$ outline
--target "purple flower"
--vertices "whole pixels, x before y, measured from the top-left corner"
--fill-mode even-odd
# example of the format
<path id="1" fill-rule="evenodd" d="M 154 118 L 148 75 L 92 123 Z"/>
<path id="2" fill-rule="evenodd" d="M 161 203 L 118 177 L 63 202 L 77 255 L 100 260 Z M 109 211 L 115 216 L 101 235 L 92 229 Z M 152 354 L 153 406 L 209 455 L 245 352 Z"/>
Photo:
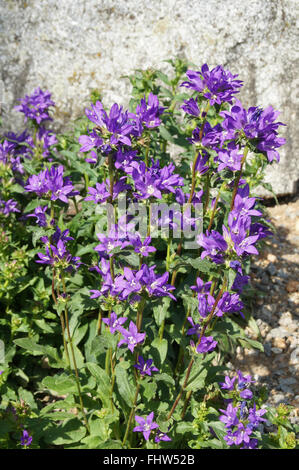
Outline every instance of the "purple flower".
<path id="1" fill-rule="evenodd" d="M 219 146 L 222 146 L 224 139 L 223 130 L 220 124 L 218 124 L 212 128 L 209 122 L 206 122 L 204 125 L 203 130 L 197 127 L 193 130 L 192 134 L 192 138 L 187 138 L 188 141 L 193 144 L 199 144 L 217 151 L 219 150 Z"/>
<path id="2" fill-rule="evenodd" d="M 145 257 L 149 256 L 149 254 L 156 251 L 156 248 L 150 245 L 151 241 L 151 237 L 146 237 L 143 242 L 138 234 L 132 235 L 129 234 L 129 238 L 130 242 L 133 246 L 135 252 Z"/>
<path id="3" fill-rule="evenodd" d="M 225 390 L 232 391 L 234 390 L 234 384 L 237 378 L 235 375 L 231 380 L 229 376 L 225 376 L 225 382 L 220 383 L 221 388 Z"/>
<path id="4" fill-rule="evenodd" d="M 171 439 L 167 434 L 162 432 L 159 429 L 156 431 L 156 435 L 154 441 L 155 439 L 155 443 L 159 443 L 161 441 L 171 441 Z"/>
<path id="5" fill-rule="evenodd" d="M 184 105 L 181 106 L 181 110 L 182 109 L 188 114 L 197 117 L 200 115 L 200 109 L 196 100 L 192 98 L 188 100 L 184 100 Z"/>
<path id="6" fill-rule="evenodd" d="M 196 348 L 196 351 L 199 353 L 207 353 L 215 349 L 218 343 L 217 340 L 216 342 L 212 336 L 207 337 L 203 336 L 202 337 L 200 343 Z"/>
<path id="7" fill-rule="evenodd" d="M 53 266 L 57 268 L 65 269 L 66 271 L 70 271 L 73 269 L 77 269 L 82 264 L 79 257 L 73 257 L 68 251 L 62 239 L 57 242 L 57 246 L 55 246 L 46 242 L 47 244 L 45 248 L 46 254 L 39 252 L 37 254 L 40 259 L 35 261 L 36 263 L 47 264 Z"/>
<path id="8" fill-rule="evenodd" d="M 224 169 L 228 169 L 231 171 L 240 171 L 241 167 L 241 163 L 243 156 L 242 154 L 239 154 L 237 149 L 229 149 L 225 150 L 220 150 L 218 153 L 218 162 L 220 162 L 217 169 L 218 173 Z"/>
<path id="9" fill-rule="evenodd" d="M 101 203 L 106 201 L 110 196 L 110 195 L 109 191 L 107 191 L 105 183 L 96 183 L 96 188 L 88 187 L 88 190 L 89 194 L 85 199 L 85 201 L 92 201 L 97 204 L 97 203 Z"/>
<path id="10" fill-rule="evenodd" d="M 187 335 L 191 335 L 195 334 L 199 337 L 200 337 L 201 329 L 202 328 L 200 324 L 196 323 L 195 325 L 192 318 L 193 317 L 188 317 L 188 320 L 192 326 L 192 328 L 191 328 L 187 331 Z"/>
<path id="11" fill-rule="evenodd" d="M 196 286 L 191 286 L 190 288 L 196 292 L 199 293 L 208 293 L 210 290 L 212 283 L 213 282 L 210 282 L 204 283 L 200 277 L 197 277 L 196 282 Z"/>
<path id="12" fill-rule="evenodd" d="M 266 419 L 261 417 L 268 411 L 266 409 L 262 409 L 256 410 L 256 405 L 254 402 L 253 408 L 250 408 L 248 414 L 248 419 L 250 423 L 249 426 L 251 426 L 254 430 L 254 428 L 258 427 L 259 424 L 266 421 Z"/>
<path id="13" fill-rule="evenodd" d="M 0 215 L 1 213 L 5 216 L 10 215 L 8 214 L 13 213 L 20 212 L 20 211 L 17 207 L 17 201 L 10 199 L 6 201 L 0 199 Z"/>
<path id="14" fill-rule="evenodd" d="M 97 234 L 97 236 L 100 242 L 100 244 L 95 247 L 94 250 L 98 252 L 101 257 L 106 256 L 112 257 L 113 255 L 113 250 L 118 247 L 122 249 L 130 244 L 128 240 L 122 237 L 121 233 L 120 235 L 114 228 L 112 229 L 111 229 L 108 237 L 101 233 Z"/>
<path id="15" fill-rule="evenodd" d="M 115 167 L 124 171 L 128 174 L 128 169 L 133 161 L 137 161 L 140 157 L 137 157 L 137 151 L 134 151 L 130 149 L 128 150 L 118 149 L 118 150 L 115 157 Z"/>
<path id="16" fill-rule="evenodd" d="M 108 326 L 110 327 L 110 331 L 113 335 L 115 331 L 118 331 L 120 326 L 126 322 L 127 318 L 128 317 L 121 317 L 117 318 L 117 316 L 115 312 L 111 312 L 110 318 L 103 318 L 103 322 Z"/>
<path id="17" fill-rule="evenodd" d="M 38 206 L 39 207 L 35 208 L 34 213 L 29 214 L 25 217 L 36 217 L 36 222 L 39 226 L 43 227 L 47 227 L 48 223 L 47 225 L 46 213 L 48 209 L 48 206 L 42 206 L 44 207 Z"/>
<path id="18" fill-rule="evenodd" d="M 224 238 L 219 232 L 212 230 L 210 234 L 207 230 L 205 236 L 202 232 L 197 238 L 197 243 L 204 248 L 204 250 L 201 255 L 202 259 L 208 256 L 217 264 L 220 264 L 224 262 L 222 252 L 225 252 L 227 250 L 228 246 Z"/>
<path id="19" fill-rule="evenodd" d="M 202 93 L 205 98 L 207 98 L 212 106 L 216 103 L 220 105 L 221 103 L 226 102 L 231 103 L 234 95 L 239 92 L 239 89 L 242 85 L 242 81 L 236 79 L 237 75 L 232 75 L 230 71 L 225 71 L 221 65 L 216 66 L 214 69 L 210 70 L 207 64 L 205 64 L 201 67 L 201 71 L 196 71 L 188 70 L 186 74 L 189 80 L 181 84 L 181 86 L 187 87 Z"/>
<path id="20" fill-rule="evenodd" d="M 159 427 L 157 423 L 153 422 L 154 416 L 154 412 L 152 412 L 145 418 L 135 415 L 135 419 L 136 421 L 139 425 L 135 427 L 134 426 L 133 432 L 142 432 L 145 439 L 145 440 L 149 440 L 150 434 L 153 429 L 157 429 Z"/>
<path id="21" fill-rule="evenodd" d="M 146 334 L 144 333 L 139 333 L 136 325 L 131 321 L 130 320 L 129 330 L 125 330 L 123 327 L 119 327 L 118 331 L 120 331 L 124 338 L 120 340 L 117 346 L 119 347 L 123 345 L 123 344 L 127 344 L 131 352 L 133 352 L 138 343 L 142 343 L 144 341 Z"/>
<path id="22" fill-rule="evenodd" d="M 143 125 L 148 128 L 153 128 L 157 127 L 161 124 L 161 120 L 159 116 L 162 114 L 165 108 L 159 106 L 159 102 L 158 97 L 154 95 L 150 91 L 148 98 L 148 102 L 146 102 L 146 97 L 142 98 L 139 105 L 137 105 L 135 115 L 129 112 L 129 117 L 136 119 Z"/>
<path id="23" fill-rule="evenodd" d="M 97 133 L 94 130 L 89 133 L 89 135 L 84 135 L 80 136 L 78 140 L 81 145 L 80 152 L 87 152 L 95 148 L 100 147 L 101 147 L 103 143 L 103 139 L 100 138 Z"/>
<path id="24" fill-rule="evenodd" d="M 251 429 L 247 427 L 245 427 L 243 423 L 239 423 L 236 431 L 232 432 L 229 431 L 225 437 L 224 435 L 224 438 L 228 445 L 239 445 L 243 443 L 247 446 L 250 442 L 250 437 L 249 437 L 252 433 Z"/>
<path id="25" fill-rule="evenodd" d="M 51 93 L 48 91 L 43 91 L 39 88 L 36 88 L 30 96 L 26 95 L 24 98 L 19 100 L 21 104 L 15 107 L 16 110 L 25 114 L 25 123 L 28 118 L 34 120 L 38 124 L 46 120 L 53 120 L 49 115 L 49 108 L 56 105 L 51 99 Z"/>
<path id="26" fill-rule="evenodd" d="M 150 296 L 154 296 L 159 297 L 168 296 L 174 300 L 176 300 L 175 297 L 170 292 L 175 289 L 174 286 L 167 284 L 169 274 L 170 273 L 166 272 L 161 276 L 156 275 L 154 271 L 155 266 L 148 267 L 147 265 L 143 264 L 140 270 L 142 272 L 142 276 L 141 280 L 143 284 L 146 288 Z"/>
<path id="27" fill-rule="evenodd" d="M 274 122 L 280 113 L 276 111 L 270 106 L 264 110 L 257 107 L 251 107 L 246 111 L 239 100 L 236 100 L 236 104 L 232 107 L 230 111 L 224 111 L 219 114 L 225 118 L 222 124 L 223 129 L 227 131 L 226 139 L 234 139 L 243 135 L 249 140 L 254 141 L 256 148 L 262 152 L 265 152 L 269 161 L 272 162 L 275 158 L 278 162 L 280 158 L 277 149 L 285 143 L 285 139 L 277 137 L 277 128 L 281 125 L 286 125 L 280 122 Z"/>
<path id="28" fill-rule="evenodd" d="M 56 169 L 53 165 L 50 170 L 48 168 L 40 172 L 39 174 L 30 176 L 26 185 L 24 189 L 30 192 L 34 192 L 40 197 L 44 194 L 49 195 L 50 199 L 54 201 L 58 199 L 63 202 L 68 203 L 68 197 L 78 194 L 74 189 L 72 184 L 68 177 L 63 177 L 63 173 L 64 169 L 62 165 L 59 165 Z"/>
<path id="29" fill-rule="evenodd" d="M 21 445 L 26 447 L 31 445 L 32 441 L 32 436 L 30 436 L 27 430 L 23 430 L 22 437 L 21 435 L 20 441 Z"/>
<path id="30" fill-rule="evenodd" d="M 149 359 L 145 361 L 143 357 L 142 356 L 138 356 L 138 360 L 139 364 L 135 364 L 134 367 L 140 371 L 140 375 L 144 376 L 146 374 L 150 376 L 151 376 L 152 372 L 158 372 L 159 370 L 153 364 L 152 366 L 153 360 L 151 359 Z"/>
<path id="31" fill-rule="evenodd" d="M 42 155 L 45 157 L 48 157 L 50 152 L 49 151 L 50 147 L 58 143 L 58 141 L 55 134 L 47 129 L 42 127 L 41 126 L 38 130 L 37 135 L 36 133 L 37 146 L 41 146 L 43 151 Z"/>
<path id="32" fill-rule="evenodd" d="M 219 301 L 215 310 L 215 315 L 219 317 L 221 316 L 225 313 L 231 313 L 240 312 L 244 305 L 240 298 L 238 294 L 231 294 L 228 292 L 224 292 L 222 296 Z"/>
<path id="33" fill-rule="evenodd" d="M 229 428 L 238 425 L 239 421 L 238 417 L 237 416 L 238 409 L 237 407 L 233 407 L 232 403 L 229 403 L 226 410 L 220 409 L 220 411 L 224 414 L 219 417 L 220 421 L 224 423 L 226 428 Z"/>
<path id="34" fill-rule="evenodd" d="M 195 169 L 200 175 L 204 175 L 209 169 L 209 166 L 206 166 L 206 164 L 209 160 L 209 157 L 207 153 L 205 152 L 202 153 L 202 154 L 199 152 L 196 162 Z"/>
<path id="35" fill-rule="evenodd" d="M 79 141 L 82 146 L 80 151 L 87 151 L 95 146 L 99 146 L 104 153 L 109 153 L 112 147 L 117 147 L 122 144 L 131 146 L 131 141 L 129 135 L 133 129 L 133 125 L 129 120 L 128 112 L 123 112 L 123 108 L 115 103 L 110 109 L 109 116 L 105 111 L 101 102 L 97 101 L 95 105 L 91 104 L 91 109 L 86 109 L 86 115 L 90 121 L 97 125 L 96 126 L 93 133 L 88 136 L 81 136 Z M 101 139 L 103 143 L 99 143 Z"/>

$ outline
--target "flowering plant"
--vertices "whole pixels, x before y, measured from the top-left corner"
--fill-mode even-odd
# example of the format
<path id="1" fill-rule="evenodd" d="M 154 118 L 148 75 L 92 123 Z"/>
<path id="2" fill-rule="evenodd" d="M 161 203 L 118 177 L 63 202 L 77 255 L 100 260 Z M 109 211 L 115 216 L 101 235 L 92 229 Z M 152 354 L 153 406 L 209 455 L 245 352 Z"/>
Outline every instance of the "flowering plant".
<path id="1" fill-rule="evenodd" d="M 265 437 L 260 430 L 274 412 L 264 407 L 250 376 L 228 374 L 227 358 L 240 343 L 263 350 L 261 344 L 245 336 L 244 327 L 251 315 L 246 302 L 251 257 L 258 254 L 264 238 L 271 235 L 271 225 L 264 215 L 256 188 L 262 184 L 265 166 L 279 160 L 279 149 L 285 142 L 277 133 L 282 123 L 277 121 L 278 113 L 272 108 L 244 107 L 236 97 L 243 85 L 241 80 L 220 65 L 211 69 L 206 63 L 197 72 L 179 60 L 170 61 L 175 73 L 172 78 L 159 71 L 139 72 L 129 78 L 133 87 L 129 110 L 115 103 L 107 111 L 101 98 L 94 93 L 92 102 L 81 119 L 77 120 L 73 134 L 55 135 L 48 127 L 54 103 L 49 92 L 38 89 L 20 101 L 16 109 L 24 114 L 29 130 L 19 135 L 9 132 L 1 138 L 0 157 L 0 248 L 2 256 L 0 301 L 7 315 L 0 327 L 9 346 L 0 378 L 2 418 L 7 421 L 7 435 L 0 430 L 0 437 L 7 446 L 13 445 L 10 430 L 19 429 L 18 444 L 22 448 L 56 446 L 83 448 L 193 448 L 208 447 L 214 448 L 296 447 L 296 440 L 279 415 L 275 423 L 284 437 L 279 440 L 269 434 Z M 22 385 L 14 387 L 16 377 L 20 378 Z"/>

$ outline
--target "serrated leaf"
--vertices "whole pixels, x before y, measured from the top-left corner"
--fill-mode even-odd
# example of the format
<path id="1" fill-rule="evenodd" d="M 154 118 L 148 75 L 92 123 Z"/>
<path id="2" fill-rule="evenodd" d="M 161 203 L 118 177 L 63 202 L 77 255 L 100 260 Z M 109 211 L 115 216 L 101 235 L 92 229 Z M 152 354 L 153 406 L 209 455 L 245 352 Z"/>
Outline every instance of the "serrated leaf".
<path id="1" fill-rule="evenodd" d="M 101 449 L 122 449 L 123 447 L 121 442 L 117 440 L 111 440 L 101 444 L 100 444 L 98 448 Z"/>
<path id="2" fill-rule="evenodd" d="M 198 367 L 195 362 L 192 369 L 190 376 L 188 380 L 187 385 L 185 389 L 187 391 L 191 390 L 190 391 L 194 392 L 205 387 L 205 381 L 208 372 L 206 368 L 202 368 L 201 366 Z"/>
<path id="3" fill-rule="evenodd" d="M 116 381 L 119 393 L 122 398 L 129 407 L 132 408 L 134 400 L 135 390 L 135 386 L 129 382 L 128 374 L 126 370 L 120 365 L 122 364 L 117 364 L 115 368 L 115 373 Z"/>
<path id="4" fill-rule="evenodd" d="M 80 421 L 77 419 L 73 419 L 64 423 L 60 426 L 51 427 L 46 430 L 44 437 L 45 440 L 48 444 L 61 445 L 69 444 L 81 441 L 85 437 L 86 429 L 82 426 Z"/>
<path id="5" fill-rule="evenodd" d="M 21 347 L 25 349 L 29 352 L 34 355 L 44 355 L 48 356 L 54 360 L 55 367 L 64 367 L 65 363 L 59 358 L 57 352 L 55 348 L 48 346 L 40 345 L 34 342 L 32 339 L 28 338 L 20 338 L 22 339 L 13 340 L 16 345 Z"/>
<path id="6" fill-rule="evenodd" d="M 110 400 L 110 392 L 111 388 L 110 379 L 106 371 L 96 364 L 94 363 L 87 363 L 86 365 L 89 371 L 96 380 L 97 386 L 98 386 L 97 391 L 102 402 L 104 406 L 109 406 Z"/>
<path id="7" fill-rule="evenodd" d="M 45 377 L 42 382 L 42 385 L 46 388 L 55 392 L 61 395 L 64 395 L 69 393 L 73 393 L 77 391 L 75 380 L 71 377 L 63 373 L 63 374 L 52 376 Z"/>
<path id="8" fill-rule="evenodd" d="M 161 381 L 169 384 L 173 386 L 175 385 L 175 382 L 173 378 L 169 375 L 165 373 L 160 373 L 162 374 L 155 374 L 154 376 L 154 380 L 158 382 L 159 381 Z"/>

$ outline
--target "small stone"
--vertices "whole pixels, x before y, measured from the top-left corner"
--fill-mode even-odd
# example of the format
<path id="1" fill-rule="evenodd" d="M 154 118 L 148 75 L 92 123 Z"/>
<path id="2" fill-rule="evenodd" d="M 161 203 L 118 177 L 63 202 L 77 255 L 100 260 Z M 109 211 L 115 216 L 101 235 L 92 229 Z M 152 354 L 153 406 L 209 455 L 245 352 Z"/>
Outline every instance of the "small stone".
<path id="1" fill-rule="evenodd" d="M 279 320 L 279 324 L 286 327 L 291 324 L 293 319 L 292 314 L 288 311 L 282 314 L 280 319 Z"/>
<path id="2" fill-rule="evenodd" d="M 277 270 L 274 264 L 273 263 L 269 263 L 269 264 L 266 269 L 267 269 L 267 272 L 272 276 L 276 274 Z"/>
<path id="3" fill-rule="evenodd" d="M 280 403 L 287 403 L 287 400 L 286 400 L 284 395 L 282 394 L 277 394 L 272 397 L 273 402 L 277 405 Z"/>
<path id="4" fill-rule="evenodd" d="M 289 274 L 284 271 L 281 269 L 277 271 L 277 276 L 278 276 L 284 279 L 288 279 L 289 278 Z"/>
<path id="5" fill-rule="evenodd" d="M 279 384 L 282 385 L 292 385 L 297 383 L 296 379 L 295 379 L 292 377 L 289 377 L 285 378 L 280 378 L 279 380 Z"/>
<path id="6" fill-rule="evenodd" d="M 280 354 L 282 353 L 282 349 L 281 349 L 277 347 L 272 347 L 271 350 L 274 354 Z"/>
<path id="7" fill-rule="evenodd" d="M 275 263 L 277 260 L 277 258 L 274 254 L 270 253 L 267 255 L 267 260 L 271 263 Z"/>
<path id="8" fill-rule="evenodd" d="M 299 292 L 299 282 L 294 280 L 290 280 L 287 284 L 286 286 L 286 290 L 290 293 L 292 293 Z"/>
<path id="9" fill-rule="evenodd" d="M 281 338 L 288 337 L 289 335 L 289 333 L 286 328 L 282 327 L 276 327 L 278 328 L 273 328 L 267 335 L 266 339 L 267 341 L 271 339 L 272 338 Z"/>
<path id="10" fill-rule="evenodd" d="M 282 349 L 282 350 L 286 349 L 287 346 L 285 340 L 282 338 L 274 338 L 273 343 L 274 347 L 277 348 Z"/>
<path id="11" fill-rule="evenodd" d="M 297 347 L 298 348 L 294 349 L 290 356 L 290 360 L 289 362 L 292 366 L 293 365 L 299 364 L 299 348 Z"/>
<path id="12" fill-rule="evenodd" d="M 269 343 L 265 343 L 264 346 L 264 351 L 266 355 L 266 356 L 270 357 L 271 355 L 271 347 Z"/>

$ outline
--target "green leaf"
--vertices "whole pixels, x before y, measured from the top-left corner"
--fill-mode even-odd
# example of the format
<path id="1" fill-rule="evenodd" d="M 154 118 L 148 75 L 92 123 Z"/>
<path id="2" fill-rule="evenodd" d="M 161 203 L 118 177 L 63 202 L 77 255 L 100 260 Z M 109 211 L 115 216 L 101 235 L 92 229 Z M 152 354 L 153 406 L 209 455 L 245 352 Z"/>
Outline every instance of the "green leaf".
<path id="1" fill-rule="evenodd" d="M 190 376 L 188 380 L 187 385 L 185 389 L 187 391 L 192 391 L 192 392 L 196 391 L 205 387 L 205 380 L 207 376 L 207 369 L 200 366 L 198 367 L 195 362 L 192 369 Z"/>
<path id="2" fill-rule="evenodd" d="M 154 375 L 154 379 L 156 382 L 161 381 L 173 386 L 175 385 L 175 382 L 173 378 L 169 375 L 165 373 L 160 373 L 162 374 L 156 374 Z"/>
<path id="3" fill-rule="evenodd" d="M 97 448 L 102 449 L 123 449 L 121 441 L 115 440 L 111 440 L 102 444 Z"/>
<path id="4" fill-rule="evenodd" d="M 110 379 L 106 371 L 96 364 L 94 363 L 90 363 L 90 362 L 86 364 L 86 365 L 89 371 L 96 380 L 97 386 L 98 384 L 98 388 L 97 390 L 100 398 L 104 406 L 109 406 L 110 400 L 110 392 L 111 388 Z"/>
<path id="5" fill-rule="evenodd" d="M 105 444 L 101 438 L 101 437 L 95 435 L 91 435 L 91 436 L 84 437 L 80 442 L 84 444 L 86 444 L 86 448 L 91 449 L 97 449 L 102 448 L 101 445 Z"/>
<path id="6" fill-rule="evenodd" d="M 183 422 L 178 423 L 178 424 L 176 427 L 176 433 L 179 434 L 185 434 L 189 432 L 194 433 L 194 428 L 192 424 L 193 423 L 187 422 L 181 421 Z"/>
<path id="7" fill-rule="evenodd" d="M 51 365 L 54 367 L 64 367 L 65 363 L 60 359 L 55 348 L 48 346 L 39 345 L 29 338 L 20 338 L 22 339 L 13 340 L 16 345 L 21 347 L 25 349 L 33 355 L 45 355 L 50 357 L 50 358 L 54 359 L 54 363 L 52 360 Z"/>
<path id="8" fill-rule="evenodd" d="M 156 71 L 156 74 L 158 78 L 166 84 L 170 86 L 171 86 L 171 82 L 168 77 L 167 75 L 160 71 Z"/>
<path id="9" fill-rule="evenodd" d="M 66 374 L 64 372 L 63 374 L 45 377 L 42 382 L 42 385 L 49 390 L 53 391 L 61 395 L 77 392 L 76 384 L 74 379 Z"/>
<path id="10" fill-rule="evenodd" d="M 174 138 L 170 133 L 164 126 L 160 126 L 159 129 L 160 134 L 165 140 L 170 142 L 175 143 L 175 139 Z"/>
<path id="11" fill-rule="evenodd" d="M 85 437 L 86 429 L 82 426 L 80 421 L 77 419 L 73 419 L 63 423 L 60 427 L 51 427 L 46 430 L 44 437 L 45 441 L 49 444 L 59 445 L 63 445 L 81 441 Z"/>
<path id="12" fill-rule="evenodd" d="M 258 341 L 252 339 L 247 337 L 237 336 L 237 338 L 240 343 L 243 347 L 248 348 L 248 346 L 251 346 L 252 348 L 260 350 L 262 352 L 264 352 L 264 348 L 263 344 Z"/>
<path id="13" fill-rule="evenodd" d="M 150 382 L 146 382 L 143 380 L 141 384 L 142 389 L 141 396 L 144 396 L 148 401 L 152 400 L 155 395 L 157 388 L 157 384 L 154 382 L 148 381 Z"/>
<path id="14" fill-rule="evenodd" d="M 153 348 L 157 350 L 159 354 L 160 362 L 160 366 L 165 361 L 167 354 L 168 347 L 168 343 L 166 339 L 164 337 L 161 341 L 160 338 L 155 338 L 153 342 L 151 344 L 151 348 Z"/>
<path id="15" fill-rule="evenodd" d="M 109 330 L 104 330 L 100 336 L 95 337 L 92 341 L 91 346 L 90 353 L 96 355 L 101 354 L 105 352 L 110 348 L 115 349 L 117 341 L 117 337 L 112 335 Z"/>
<path id="16" fill-rule="evenodd" d="M 160 303 L 154 307 L 153 306 L 154 317 L 157 325 L 160 326 L 167 315 L 171 300 L 169 297 L 164 297 L 161 303 Z"/>
<path id="17" fill-rule="evenodd" d="M 135 390 L 135 386 L 131 383 L 129 381 L 128 374 L 126 370 L 122 367 L 121 363 L 120 363 L 116 365 L 115 370 L 116 381 L 118 388 L 119 393 L 122 398 L 129 407 L 132 408 L 134 400 Z"/>

